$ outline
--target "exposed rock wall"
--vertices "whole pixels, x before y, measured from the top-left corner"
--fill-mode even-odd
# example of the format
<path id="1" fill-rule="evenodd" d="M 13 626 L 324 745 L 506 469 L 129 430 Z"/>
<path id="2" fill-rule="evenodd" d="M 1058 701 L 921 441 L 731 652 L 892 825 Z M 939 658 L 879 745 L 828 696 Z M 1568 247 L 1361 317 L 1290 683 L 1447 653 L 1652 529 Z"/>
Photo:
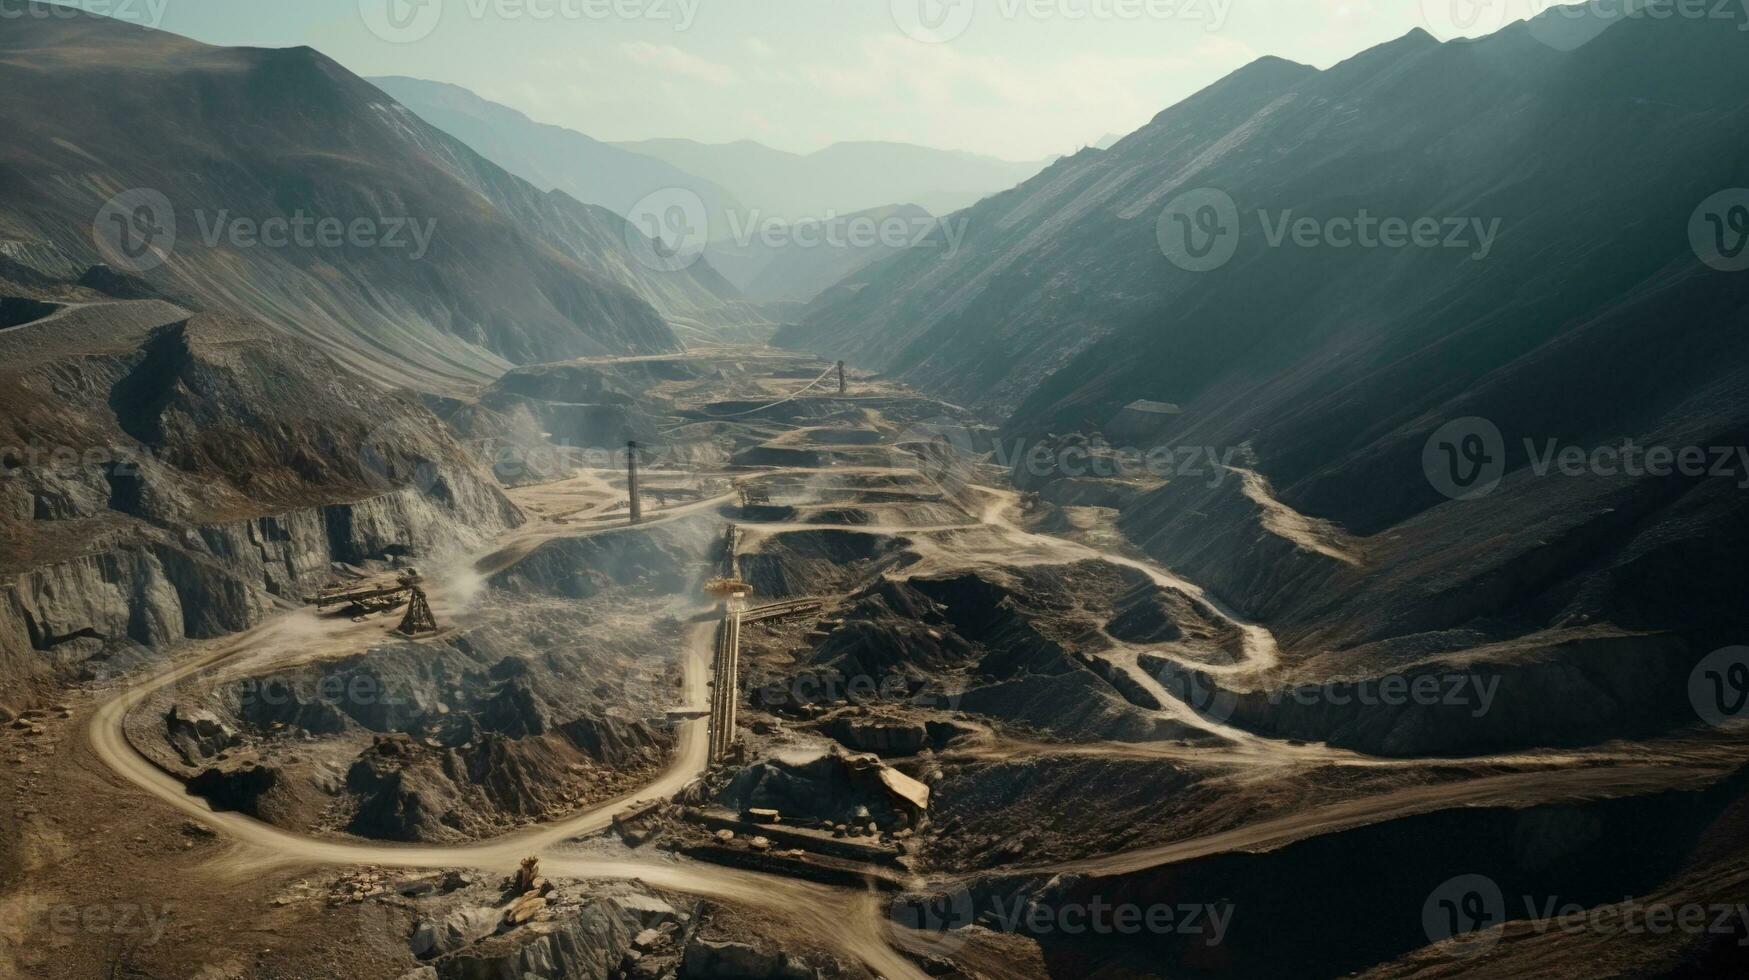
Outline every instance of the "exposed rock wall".
<path id="1" fill-rule="evenodd" d="M 24 571 L 12 577 L 0 617 L 0 667 L 19 666 L 25 676 L 35 672 L 26 650 L 55 665 L 72 668 L 120 643 L 157 648 L 185 639 L 212 637 L 250 628 L 281 601 L 294 602 L 330 577 L 332 564 L 408 554 L 437 555 L 473 544 L 506 525 L 509 515 L 499 499 L 478 491 L 448 505 L 410 488 L 360 500 L 229 523 L 204 525 L 179 536 L 156 534 L 137 542 Z"/>
<path id="2" fill-rule="evenodd" d="M 163 302 L 115 302 L 96 299 L 57 318 L 55 331 L 10 331 L 0 337 L 0 624 L 0 693 L 17 688 L 20 701 L 59 671 L 77 677 L 124 669 L 152 649 L 249 628 L 277 605 L 294 602 L 329 578 L 334 563 L 409 555 L 432 558 L 478 546 L 522 517 L 424 407 L 355 378 L 305 344 L 235 317 L 195 314 Z"/>

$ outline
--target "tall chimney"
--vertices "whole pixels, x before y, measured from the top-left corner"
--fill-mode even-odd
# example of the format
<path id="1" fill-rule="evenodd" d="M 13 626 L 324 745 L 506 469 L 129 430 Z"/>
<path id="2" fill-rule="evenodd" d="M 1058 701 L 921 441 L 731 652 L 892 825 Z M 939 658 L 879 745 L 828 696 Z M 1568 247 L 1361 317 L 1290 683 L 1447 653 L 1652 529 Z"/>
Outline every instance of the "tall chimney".
<path id="1" fill-rule="evenodd" d="M 845 373 L 845 365 L 843 361 L 839 360 L 836 365 L 838 378 L 838 391 L 841 395 L 846 393 L 847 389 Z"/>
<path id="2" fill-rule="evenodd" d="M 641 521 L 641 507 L 639 489 L 637 446 L 636 441 L 629 441 L 627 445 L 628 455 L 627 467 L 628 471 L 628 495 L 630 514 L 630 522 L 635 525 Z"/>

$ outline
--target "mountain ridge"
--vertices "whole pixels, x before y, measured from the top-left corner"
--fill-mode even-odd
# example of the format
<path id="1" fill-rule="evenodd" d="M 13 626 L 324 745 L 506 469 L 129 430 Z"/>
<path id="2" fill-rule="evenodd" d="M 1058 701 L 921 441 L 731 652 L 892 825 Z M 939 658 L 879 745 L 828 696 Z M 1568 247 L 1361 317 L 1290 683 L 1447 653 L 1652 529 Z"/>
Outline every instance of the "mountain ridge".
<path id="1" fill-rule="evenodd" d="M 511 364 L 577 355 L 669 351 L 681 346 L 672 325 L 739 299 L 708 270 L 668 273 L 641 261 L 650 244 L 613 213 L 537 189 L 505 172 L 312 48 L 222 48 L 92 15 L 20 19 L 0 42 L 0 114 L 16 135 L 0 153 L 0 236 L 20 242 L 20 255 L 54 249 L 81 267 L 108 261 L 92 237 L 93 220 L 117 193 L 141 187 L 160 193 L 176 219 L 173 249 L 142 277 L 163 293 L 268 320 L 321 345 L 350 368 L 389 382 L 440 391 L 489 379 Z M 208 232 L 237 217 L 256 223 L 302 217 L 373 222 L 428 221 L 435 230 L 427 256 L 346 241 L 333 248 L 271 245 Z M 67 110 L 48 120 L 37 111 L 47 98 L 69 103 Z"/>

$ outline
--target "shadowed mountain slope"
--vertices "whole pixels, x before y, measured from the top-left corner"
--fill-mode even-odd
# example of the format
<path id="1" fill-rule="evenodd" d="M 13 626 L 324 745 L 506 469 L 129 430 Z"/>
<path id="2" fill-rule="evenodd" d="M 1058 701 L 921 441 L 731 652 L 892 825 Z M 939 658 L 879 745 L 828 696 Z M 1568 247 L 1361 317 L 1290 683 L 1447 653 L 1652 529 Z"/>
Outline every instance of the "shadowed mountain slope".
<path id="1" fill-rule="evenodd" d="M 1740 183 L 1749 149 L 1749 37 L 1739 19 L 1637 18 L 1612 24 L 1583 44 L 1547 44 L 1549 23 L 1517 24 L 1483 40 L 1442 44 L 1418 31 L 1323 71 L 1262 59 L 1167 111 L 1108 150 L 1087 150 L 969 211 L 966 241 L 954 255 L 917 248 L 871 267 L 828 293 L 779 342 L 849 358 L 1007 419 L 1012 436 L 1105 431 L 1134 445 L 1230 447 L 1259 481 L 1177 479 L 1135 498 L 1122 519 L 1130 538 L 1272 626 L 1290 663 L 1360 672 L 1483 648 L 1495 657 L 1583 658 L 1611 632 L 1679 634 L 1679 660 L 1738 637 L 1743 618 L 1722 584 L 1738 577 L 1729 555 L 1744 526 L 1743 474 L 1562 473 L 1535 464 L 1549 445 L 1729 448 L 1749 444 L 1749 275 L 1709 269 L 1689 239 L 1703 201 Z M 1156 224 L 1179 194 L 1206 187 L 1231 195 L 1238 231 L 1232 259 L 1208 271 L 1190 271 L 1167 259 Z M 1473 415 L 1499 429 L 1500 488 L 1481 499 L 1450 500 L 1428 475 L 1440 427 Z M 1282 221 L 1352 219 L 1435 218 L 1440 232 L 1428 247 L 1366 247 L 1322 235 L 1273 239 Z M 1148 432 L 1115 434 L 1118 413 L 1137 398 L 1178 405 Z M 1320 552 L 1280 530 L 1299 523 L 1353 541 L 1353 561 Z M 1528 683 L 1524 697 L 1561 696 Z"/>
<path id="2" fill-rule="evenodd" d="M 101 17 L 16 17 L 0 40 L 0 112 L 9 136 L 0 152 L 0 237 L 9 256 L 27 256 L 56 275 L 110 259 L 97 246 L 94 225 L 111 196 L 133 189 L 156 190 L 174 213 L 174 246 L 142 276 L 154 289 L 204 308 L 247 312 L 300 334 L 350 366 L 388 381 L 437 389 L 494 376 L 511 364 L 581 355 L 674 350 L 680 345 L 664 314 L 675 319 L 736 297 L 703 263 L 676 274 L 645 263 L 619 216 L 514 178 L 312 49 L 218 48 Z M 281 248 L 231 231 L 276 219 L 309 221 L 303 238 Z M 336 218 L 347 231 L 324 242 L 315 236 L 314 222 Z M 363 222 L 370 235 L 353 236 L 353 222 Z"/>

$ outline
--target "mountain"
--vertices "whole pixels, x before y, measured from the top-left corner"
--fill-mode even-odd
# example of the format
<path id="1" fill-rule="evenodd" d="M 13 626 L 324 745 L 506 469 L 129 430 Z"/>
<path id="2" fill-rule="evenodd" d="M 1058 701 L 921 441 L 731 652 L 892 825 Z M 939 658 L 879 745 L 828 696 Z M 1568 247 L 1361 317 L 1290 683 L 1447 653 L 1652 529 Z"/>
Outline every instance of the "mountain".
<path id="1" fill-rule="evenodd" d="M 386 390 L 342 368 L 320 348 L 279 328 L 228 313 L 195 313 L 163 300 L 133 299 L 42 276 L 0 260 L 0 430 L 5 459 L 0 461 L 0 673 L 9 700 L 55 676 L 89 678 L 126 669 L 176 643 L 243 630 L 330 580 L 334 564 L 415 552 L 435 558 L 471 548 L 524 518 L 418 397 Z"/>
<path id="2" fill-rule="evenodd" d="M 680 188 L 696 193 L 713 215 L 740 207 L 731 194 L 714 183 L 657 158 L 631 152 L 563 127 L 535 122 L 513 108 L 489 101 L 457 85 L 397 76 L 368 78 L 373 84 L 424 119 L 512 173 L 543 190 L 560 190 L 581 202 L 602 206 L 625 217 L 642 198 L 659 191 Z"/>
<path id="3" fill-rule="evenodd" d="M 1087 150 L 968 210 L 965 241 L 951 257 L 918 248 L 875 264 L 825 296 L 777 341 L 883 371 L 1004 420 L 1009 437 L 1037 440 L 1053 433 L 1103 434 L 1119 446 L 1218 448 L 1238 467 L 1115 495 L 1129 538 L 1275 630 L 1288 672 L 1363 673 L 1464 653 L 1510 660 L 1524 709 L 1620 704 L 1609 692 L 1650 685 L 1677 699 L 1692 659 L 1749 626 L 1725 591 L 1749 517 L 1736 477 L 1594 469 L 1568 477 L 1537 462 L 1548 446 L 1718 449 L 1749 445 L 1749 277 L 1708 267 L 1738 243 L 1713 241 L 1742 211 L 1701 204 L 1740 184 L 1749 152 L 1749 34 L 1729 18 L 1631 18 L 1593 32 L 1588 44 L 1546 44 L 1548 23 L 1519 23 L 1483 40 L 1441 43 L 1418 31 L 1322 71 L 1270 58 L 1252 64 L 1166 111 L 1107 151 Z M 1489 495 L 1457 500 L 1440 490 L 1440 452 L 1472 450 L 1469 461 L 1500 466 L 1503 479 Z M 1362 215 L 1437 222 L 1425 246 L 1360 247 L 1351 233 Z M 1174 213 L 1233 255 L 1197 269 Z M 1499 431 L 1440 442 L 1440 430 L 1475 417 Z M 1331 715 L 1294 734 L 1318 741 L 1348 718 Z"/>
<path id="4" fill-rule="evenodd" d="M 651 243 L 615 214 L 515 178 L 313 49 L 216 48 L 94 15 L 17 18 L 0 39 L 0 117 L 9 136 L 0 152 L 0 251 L 37 262 L 56 273 L 118 260 L 99 247 L 99 236 L 127 234 L 132 245 L 158 235 L 157 248 L 138 269 L 150 289 L 196 308 L 249 313 L 310 340 L 347 366 L 392 382 L 436 390 L 491 378 L 512 364 L 582 355 L 676 350 L 674 328 L 739 297 L 703 263 L 676 274 L 650 258 Z"/>
<path id="5" fill-rule="evenodd" d="M 1030 175 L 1037 167 L 895 144 L 841 144 L 806 159 L 745 142 L 717 148 L 678 140 L 628 144 L 651 152 L 633 152 L 565 128 L 534 122 L 522 113 L 449 84 L 392 76 L 369 80 L 432 125 L 457 138 L 483 156 L 543 190 L 554 190 L 631 217 L 648 197 L 678 189 L 698 196 L 712 243 L 703 254 L 711 267 L 755 303 L 804 303 L 850 273 L 897 250 L 889 239 L 866 244 L 812 246 L 807 231 L 818 226 L 923 227 L 931 220 L 928 210 L 901 202 L 915 198 L 932 199 L 951 210 Z M 752 202 L 663 158 L 666 152 L 734 178 Z M 879 205 L 850 211 L 829 201 L 875 200 Z M 801 234 L 794 234 L 786 215 L 802 215 Z"/>
<path id="6" fill-rule="evenodd" d="M 911 204 L 937 215 L 947 215 L 1036 174 L 1048 161 L 1013 162 L 980 155 L 891 142 L 840 142 L 805 156 L 776 150 L 750 140 L 714 145 L 684 139 L 655 139 L 614 145 L 670 163 L 729 189 L 744 206 L 743 219 L 823 219 L 890 205 Z M 721 239 L 725 230 L 712 229 L 712 239 Z"/>
<path id="7" fill-rule="evenodd" d="M 925 210 L 912 205 L 896 205 L 837 216 L 828 221 L 807 221 L 793 225 L 774 221 L 768 226 L 712 243 L 704 253 L 709 262 L 752 301 L 767 304 L 806 304 L 830 287 L 869 264 L 901 251 L 937 225 L 938 219 Z"/>

